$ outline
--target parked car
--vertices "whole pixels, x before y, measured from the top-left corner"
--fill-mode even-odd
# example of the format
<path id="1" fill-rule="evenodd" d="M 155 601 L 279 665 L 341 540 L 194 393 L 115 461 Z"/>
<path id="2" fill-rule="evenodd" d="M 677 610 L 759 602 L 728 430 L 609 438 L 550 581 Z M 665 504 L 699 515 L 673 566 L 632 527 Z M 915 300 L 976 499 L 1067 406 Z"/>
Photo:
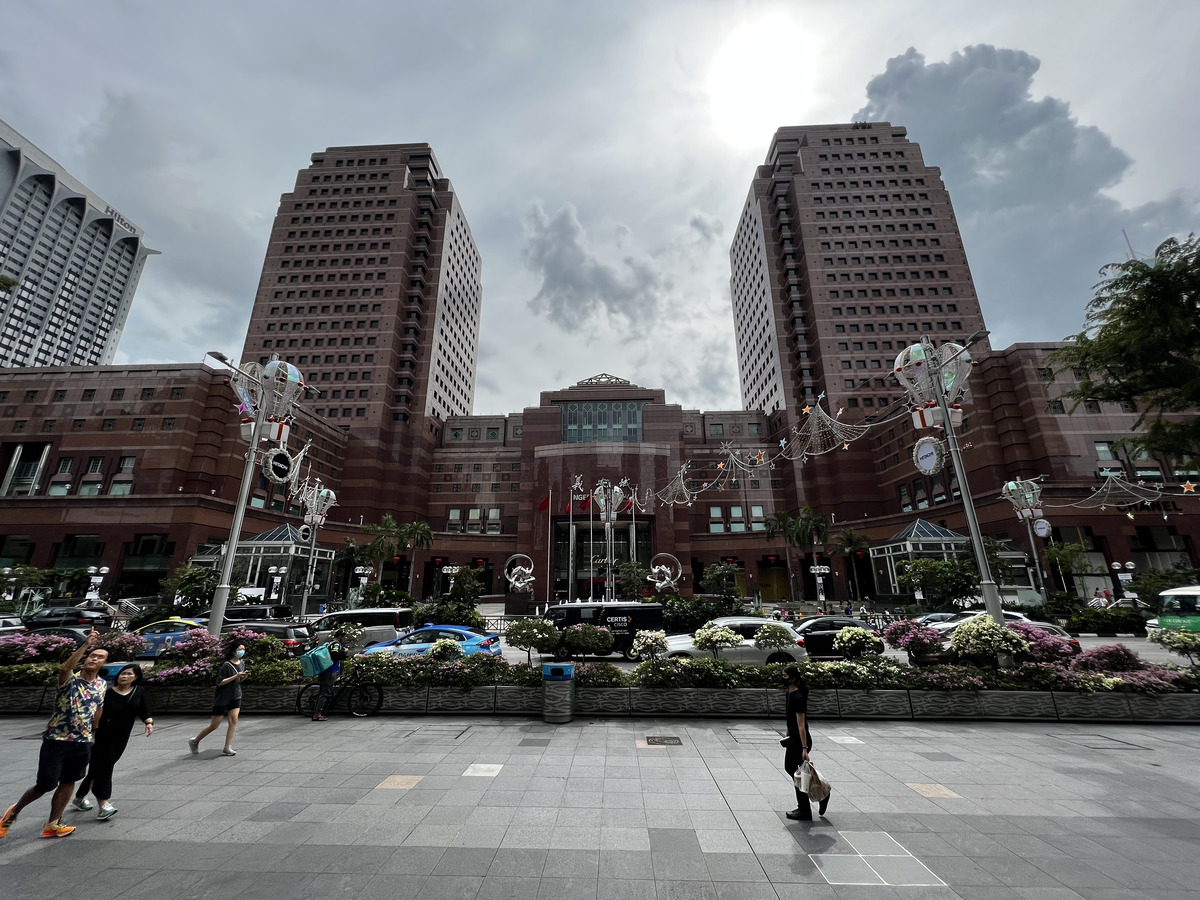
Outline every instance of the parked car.
<path id="1" fill-rule="evenodd" d="M 0 616 L 0 636 L 5 636 L 25 633 L 29 630 L 27 626 L 19 616 Z"/>
<path id="2" fill-rule="evenodd" d="M 955 614 L 952 618 L 929 625 L 932 629 L 948 636 L 961 623 L 979 616 L 988 615 L 987 611 L 979 610 L 972 610 Z M 1003 616 L 1007 622 L 1015 621 L 1028 622 L 1028 617 L 1021 613 L 1009 610 L 1003 610 Z"/>
<path id="3" fill-rule="evenodd" d="M 42 628 L 64 626 L 86 626 L 101 631 L 111 627 L 113 616 L 108 612 L 71 606 L 54 606 L 41 608 L 28 615 L 22 617 L 25 625 L 32 630 Z"/>
<path id="4" fill-rule="evenodd" d="M 732 663 L 761 664 L 799 661 L 806 657 L 806 640 L 793 625 L 781 621 L 751 616 L 730 616 L 713 619 L 713 624 L 730 628 L 743 637 L 743 643 L 735 647 L 721 650 L 720 657 Z M 667 635 L 667 658 L 711 658 L 710 651 L 698 649 L 693 642 L 694 634 Z M 768 624 L 778 626 L 788 631 L 794 641 L 793 645 L 785 648 L 757 648 L 754 643 L 754 636 L 762 626 Z"/>
<path id="5" fill-rule="evenodd" d="M 206 619 L 187 619 L 179 617 L 170 617 L 169 619 L 157 621 L 138 628 L 133 632 L 147 640 L 147 647 L 138 658 L 155 658 L 181 638 L 190 630 L 205 627 Z"/>
<path id="6" fill-rule="evenodd" d="M 262 605 L 232 605 L 226 607 L 224 615 L 225 621 L 233 621 L 252 620 L 256 621 L 277 620 L 294 620 L 293 608 L 289 605 L 283 604 L 264 604 Z"/>
<path id="7" fill-rule="evenodd" d="M 879 637 L 879 632 L 869 623 L 859 618 L 843 616 L 817 616 L 804 618 L 796 627 L 799 634 L 803 637 L 808 655 L 813 658 L 842 658 L 842 654 L 834 648 L 833 643 L 838 633 L 845 627 L 856 627 L 861 628 Z"/>
<path id="8" fill-rule="evenodd" d="M 325 641 L 338 626 L 350 623 L 361 625 L 365 630 L 361 643 L 364 648 L 394 640 L 412 630 L 413 622 L 413 613 L 411 608 L 370 608 L 346 610 L 328 614 L 309 625 L 316 642 Z"/>
<path id="9" fill-rule="evenodd" d="M 1147 620 L 1145 624 L 1145 628 L 1148 634 L 1153 631 L 1156 631 L 1160 629 L 1160 623 L 1158 617 L 1154 617 Z"/>
<path id="10" fill-rule="evenodd" d="M 244 629 L 259 634 L 269 635 L 278 638 L 291 657 L 300 657 L 312 644 L 312 632 L 310 626 L 303 623 L 272 621 L 236 621 L 223 624 L 221 630 L 222 635 L 237 629 Z"/>
<path id="11" fill-rule="evenodd" d="M 931 612 L 919 615 L 912 620 L 919 624 L 929 626 L 935 623 L 949 620 L 960 614 L 959 613 L 949 612 Z"/>
<path id="12" fill-rule="evenodd" d="M 620 653 L 632 661 L 632 644 L 637 632 L 643 630 L 654 631 L 663 629 L 663 605 L 656 603 L 626 602 L 587 602 L 583 603 L 570 603 L 551 606 L 546 610 L 545 617 L 561 632 L 573 625 L 583 623 L 608 628 L 613 636 L 613 652 Z M 571 653 L 561 644 L 554 655 L 555 659 L 566 660 Z"/>
<path id="13" fill-rule="evenodd" d="M 374 644 L 365 650 L 365 654 L 386 653 L 399 657 L 425 655 L 437 640 L 448 639 L 457 641 L 464 656 L 479 653 L 489 653 L 496 656 L 501 656 L 500 635 L 479 629 L 454 625 L 439 625 L 428 624 L 391 641 Z"/>

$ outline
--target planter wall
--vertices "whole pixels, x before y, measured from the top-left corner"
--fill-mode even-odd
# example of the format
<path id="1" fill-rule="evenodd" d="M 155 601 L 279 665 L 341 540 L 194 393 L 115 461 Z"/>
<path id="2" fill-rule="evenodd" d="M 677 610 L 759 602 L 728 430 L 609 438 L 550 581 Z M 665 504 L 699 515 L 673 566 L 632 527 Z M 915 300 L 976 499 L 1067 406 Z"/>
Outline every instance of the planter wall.
<path id="1" fill-rule="evenodd" d="M 948 692 L 926 691 L 811 690 L 808 713 L 815 718 L 837 719 L 960 720 L 967 719 L 1081 722 L 1086 721 L 1184 723 L 1200 723 L 1200 694 L 1080 694 L 1061 692 L 1012 691 Z M 623 716 L 687 716 L 721 718 L 782 718 L 785 714 L 785 692 L 775 688 L 649 690 L 625 688 L 577 688 L 562 715 Z M 537 716 L 545 713 L 543 687 L 496 686 L 463 690 L 444 688 L 405 690 L 384 687 L 381 714 L 471 713 Z M 210 714 L 214 690 L 208 686 L 151 687 L 148 701 L 155 714 Z M 49 713 L 56 693 L 52 686 L 12 686 L 0 692 L 0 714 Z M 244 686 L 242 708 L 257 713 L 293 713 L 299 685 L 263 686 Z"/>

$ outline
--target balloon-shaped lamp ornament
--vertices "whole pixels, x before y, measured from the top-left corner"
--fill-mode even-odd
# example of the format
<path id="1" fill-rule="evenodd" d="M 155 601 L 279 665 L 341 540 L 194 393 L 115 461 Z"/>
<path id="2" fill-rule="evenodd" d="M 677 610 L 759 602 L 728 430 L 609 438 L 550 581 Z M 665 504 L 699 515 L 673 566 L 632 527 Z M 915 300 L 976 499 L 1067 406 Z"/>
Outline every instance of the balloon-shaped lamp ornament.
<path id="1" fill-rule="evenodd" d="M 896 357 L 893 373 L 907 392 L 914 428 L 928 428 L 943 425 L 941 412 L 938 406 L 938 393 L 943 395 L 949 409 L 952 425 L 961 425 L 963 413 L 961 403 L 966 393 L 966 382 L 973 365 L 968 351 L 958 344 L 945 343 L 937 347 L 931 345 L 915 344 L 905 348 Z"/>

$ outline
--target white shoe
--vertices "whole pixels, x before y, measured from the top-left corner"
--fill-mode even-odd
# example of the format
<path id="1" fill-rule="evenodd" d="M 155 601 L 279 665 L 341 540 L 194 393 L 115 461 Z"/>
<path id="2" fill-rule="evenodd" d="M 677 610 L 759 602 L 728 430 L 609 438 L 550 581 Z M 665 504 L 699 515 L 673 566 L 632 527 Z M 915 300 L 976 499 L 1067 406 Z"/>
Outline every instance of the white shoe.
<path id="1" fill-rule="evenodd" d="M 236 756 L 237 751 L 231 748 L 222 748 L 222 755 L 229 757 Z"/>
<path id="2" fill-rule="evenodd" d="M 187 743 L 190 750 L 191 754 L 196 755 L 199 751 L 199 742 L 194 739 L 189 739 Z"/>
<path id="3" fill-rule="evenodd" d="M 90 810 L 94 807 L 91 802 L 85 798 L 80 798 L 76 797 L 71 800 L 71 805 L 75 810 L 86 811 Z"/>
<path id="4" fill-rule="evenodd" d="M 117 813 L 117 808 L 107 803 L 103 803 L 99 809 L 96 818 L 99 820 L 105 820 L 111 817 Z"/>

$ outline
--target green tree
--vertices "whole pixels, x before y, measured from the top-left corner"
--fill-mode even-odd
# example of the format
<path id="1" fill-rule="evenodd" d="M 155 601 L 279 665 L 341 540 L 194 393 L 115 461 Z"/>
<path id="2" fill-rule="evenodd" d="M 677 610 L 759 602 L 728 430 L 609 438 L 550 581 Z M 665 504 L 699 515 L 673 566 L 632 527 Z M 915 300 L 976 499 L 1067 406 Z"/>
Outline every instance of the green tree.
<path id="1" fill-rule="evenodd" d="M 852 600 L 858 600 L 863 594 L 859 563 L 868 554 L 870 547 L 870 541 L 864 536 L 851 527 L 843 529 L 836 534 L 828 546 L 831 552 L 844 558 L 850 578 L 850 582 L 857 596 L 852 596 Z"/>
<path id="2" fill-rule="evenodd" d="M 1179 462 L 1200 458 L 1200 355 L 1200 242 L 1193 233 L 1182 243 L 1170 238 L 1156 248 L 1153 258 L 1108 264 L 1100 271 L 1104 279 L 1095 288 L 1085 316 L 1085 329 L 1071 338 L 1072 342 L 1052 356 L 1057 371 L 1071 370 L 1077 378 L 1076 386 L 1062 393 L 1076 405 L 1090 400 L 1137 405 L 1141 413 L 1134 427 L 1145 430 L 1122 441 L 1131 451 L 1165 455 Z"/>
<path id="3" fill-rule="evenodd" d="M 1087 549 L 1082 544 L 1049 540 L 1042 551 L 1047 563 L 1058 575 L 1063 592 L 1068 592 L 1067 576 L 1075 574 L 1087 574 L 1092 568 L 1087 557 Z"/>
<path id="4" fill-rule="evenodd" d="M 617 577 L 616 592 L 618 599 L 631 602 L 642 601 L 647 583 L 649 569 L 633 561 L 625 561 L 616 564 L 615 568 Z"/>
<path id="5" fill-rule="evenodd" d="M 159 590 L 165 601 L 165 606 L 172 607 L 176 598 L 181 601 L 176 613 L 185 615 L 197 613 L 210 607 L 219 579 L 219 571 L 213 566 L 183 565 L 178 567 L 166 578 L 160 581 Z"/>
<path id="6" fill-rule="evenodd" d="M 355 568 L 373 563 L 368 544 L 360 544 L 347 537 L 342 548 L 335 554 L 334 565 L 341 570 L 338 579 L 338 594 L 343 598 L 347 596 Z"/>
<path id="7" fill-rule="evenodd" d="M 725 563 L 716 563 L 705 568 L 700 584 L 701 588 L 708 593 L 715 594 L 725 601 L 740 600 L 740 592 L 738 586 L 738 577 L 741 573 L 741 569 L 733 564 Z"/>
<path id="8" fill-rule="evenodd" d="M 1185 562 L 1178 562 L 1169 570 L 1150 570 L 1138 574 L 1131 582 L 1130 589 L 1138 595 L 1139 599 L 1156 607 L 1159 594 L 1174 587 L 1180 587 L 1196 584 L 1200 579 L 1200 572 Z"/>
<path id="9" fill-rule="evenodd" d="M 6 292 L 17 286 L 19 282 L 18 281 L 7 276 L 0 275 L 0 292 Z"/>
<path id="10" fill-rule="evenodd" d="M 373 537 L 367 548 L 367 553 L 377 571 L 376 574 L 377 580 L 381 581 L 385 562 L 399 555 L 401 548 L 405 543 L 402 527 L 390 513 L 385 513 L 379 523 L 372 523 L 363 526 L 363 532 Z"/>
<path id="11" fill-rule="evenodd" d="M 924 604 L 933 608 L 950 608 L 956 601 L 974 598 L 978 594 L 979 575 L 973 562 L 957 559 L 918 558 L 914 560 L 901 562 L 898 568 L 897 580 L 900 587 L 914 592 L 919 589 L 924 597 Z"/>

